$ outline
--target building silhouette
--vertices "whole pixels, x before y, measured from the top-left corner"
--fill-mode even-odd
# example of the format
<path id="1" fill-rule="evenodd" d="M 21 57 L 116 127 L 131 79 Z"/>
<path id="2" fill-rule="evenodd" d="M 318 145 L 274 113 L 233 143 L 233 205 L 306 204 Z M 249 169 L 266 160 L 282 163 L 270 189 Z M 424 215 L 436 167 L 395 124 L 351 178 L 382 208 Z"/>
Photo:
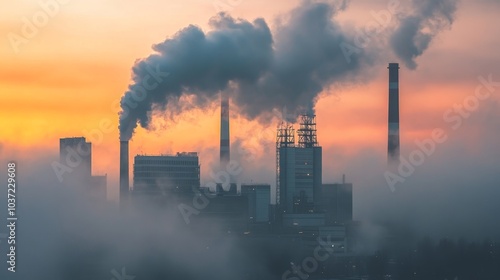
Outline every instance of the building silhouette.
<path id="1" fill-rule="evenodd" d="M 65 172 L 62 177 L 62 184 L 67 187 L 73 188 L 87 196 L 95 199 L 106 200 L 107 186 L 107 175 L 92 176 L 92 144 L 86 141 L 85 137 L 71 137 L 69 138 L 60 138 L 60 163 L 68 168 L 68 172 Z"/>
<path id="2" fill-rule="evenodd" d="M 269 184 L 242 184 L 241 189 L 241 195 L 247 197 L 248 201 L 248 209 L 249 221 L 252 223 L 266 223 L 270 221 L 270 208 L 271 190 Z"/>
<path id="3" fill-rule="evenodd" d="M 90 180 L 91 174 L 92 150 L 91 143 L 86 141 L 85 137 L 74 137 L 70 138 L 60 138 L 60 162 L 71 168 L 71 172 L 65 174 L 64 180 L 68 180 L 70 183 L 74 183 L 78 182 L 82 183 L 86 183 Z"/>
<path id="4" fill-rule="evenodd" d="M 351 222 L 353 219 L 353 205 L 352 184 L 343 182 L 344 183 L 323 184 L 322 189 L 322 206 L 325 213 L 325 225 L 345 224 Z"/>
<path id="5" fill-rule="evenodd" d="M 134 192 L 166 193 L 192 193 L 194 189 L 200 188 L 200 166 L 197 152 L 182 152 L 175 155 L 136 155 L 134 159 L 133 175 L 134 173 L 133 184 Z"/>
<path id="6" fill-rule="evenodd" d="M 322 149 L 317 143 L 315 116 L 303 115 L 301 118 L 300 129 L 298 130 L 299 142 L 295 145 L 293 128 L 282 126 L 278 128 L 277 147 L 277 193 L 277 203 L 282 214 L 311 214 L 319 210 L 322 180 Z"/>

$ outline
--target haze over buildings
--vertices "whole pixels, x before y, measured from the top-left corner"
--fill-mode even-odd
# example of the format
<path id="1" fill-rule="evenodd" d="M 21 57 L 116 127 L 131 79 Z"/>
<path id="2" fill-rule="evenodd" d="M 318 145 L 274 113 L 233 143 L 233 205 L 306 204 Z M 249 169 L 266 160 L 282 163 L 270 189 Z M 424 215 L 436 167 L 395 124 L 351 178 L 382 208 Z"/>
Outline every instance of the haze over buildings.
<path id="1" fill-rule="evenodd" d="M 342 279 L 363 278 L 403 280 L 497 279 L 500 274 L 500 224 L 495 222 L 498 211 L 500 151 L 498 147 L 500 120 L 498 35 L 499 2 L 490 0 L 358 1 L 315 0 L 283 1 L 188 1 L 184 3 L 157 1 L 148 5 L 132 2 L 87 1 L 64 4 L 60 1 L 14 1 L 0 11 L 6 42 L 0 72 L 1 119 L 0 158 L 5 159 L 0 178 L 6 178 L 5 161 L 15 161 L 18 168 L 19 228 L 18 273 L 5 275 L 0 269 L 0 279 L 119 279 L 123 272 L 139 279 Z M 37 24 L 49 4 L 61 4 L 43 27 Z M 5 260 L 5 228 L 0 230 L 0 260 Z M 384 175 L 389 170 L 398 178 L 394 187 L 388 183 Z M 7 193 L 0 193 L 0 208 L 7 209 Z M 227 13 L 217 13 L 213 6 L 223 3 Z M 13 32 L 22 38 L 17 46 L 11 42 Z"/>
<path id="2" fill-rule="evenodd" d="M 68 187 L 77 187 L 81 193 L 87 196 L 103 201 L 107 200 L 107 174 L 101 175 L 92 175 L 92 143 L 86 141 L 85 137 L 75 137 L 71 138 L 61 138 L 60 141 L 59 163 L 67 164 L 57 167 L 60 175 L 60 182 Z"/>

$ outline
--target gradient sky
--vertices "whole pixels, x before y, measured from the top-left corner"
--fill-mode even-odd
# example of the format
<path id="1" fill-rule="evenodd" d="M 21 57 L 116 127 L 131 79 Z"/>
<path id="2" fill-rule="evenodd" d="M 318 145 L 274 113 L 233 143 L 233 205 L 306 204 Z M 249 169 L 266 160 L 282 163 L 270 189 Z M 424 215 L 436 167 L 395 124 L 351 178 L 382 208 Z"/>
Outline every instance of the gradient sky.
<path id="1" fill-rule="evenodd" d="M 29 163 L 40 157 L 57 158 L 58 139 L 62 137 L 84 136 L 93 142 L 93 171 L 97 174 L 108 173 L 108 198 L 116 199 L 118 171 L 118 102 L 131 81 L 131 68 L 136 60 L 149 56 L 153 44 L 161 42 L 191 23 L 207 31 L 209 19 L 216 14 L 219 1 L 209 0 L 166 1 L 96 0 L 67 0 L 34 35 L 16 49 L 9 41 L 9 34 L 22 34 L 23 18 L 31 19 L 42 10 L 39 1 L 3 1 L 0 5 L 0 99 L 0 152 L 2 159 Z M 401 120 L 402 154 L 406 155 L 414 149 L 414 140 L 429 138 L 433 129 L 446 126 L 442 114 L 472 94 L 479 83 L 477 77 L 492 74 L 495 81 L 500 80 L 499 25 L 500 2 L 492 0 L 462 0 L 459 4 L 455 21 L 451 29 L 441 32 L 425 53 L 417 59 L 418 69 L 401 68 Z M 367 77 L 360 77 L 360 83 L 332 87 L 322 94 L 316 105 L 319 141 L 324 151 L 324 181 L 339 181 L 343 172 L 362 190 L 369 188 L 369 178 L 363 177 L 365 157 L 373 157 L 375 165 L 385 161 L 387 130 L 387 63 L 398 60 L 391 56 Z M 202 177 L 204 182 L 218 154 L 218 109 L 216 101 L 212 106 L 184 112 L 174 123 L 155 117 L 153 130 L 138 129 L 131 144 L 131 156 L 140 153 L 156 154 L 183 151 L 197 151 L 201 153 Z M 240 178 L 244 183 L 251 180 L 274 184 L 274 143 L 275 124 L 265 127 L 254 121 L 249 122 L 240 117 L 237 108 L 232 106 L 232 144 L 249 148 L 255 158 L 251 165 L 247 159 L 235 156 L 246 168 Z M 452 134 L 443 151 L 433 164 L 453 164 L 454 146 L 467 155 L 461 159 L 475 158 L 487 163 L 490 154 L 479 135 L 498 135 L 500 89 L 488 99 L 481 103 L 476 115 L 496 118 L 496 122 L 491 123 L 473 118 L 467 119 L 462 127 Z M 225 9 L 233 16 L 251 20 L 262 16 L 273 30 L 277 18 L 296 6 L 300 1 L 281 0 L 273 1 L 255 0 L 225 1 L 236 5 Z M 352 0 L 346 10 L 336 18 L 345 26 L 362 26 L 372 19 L 371 12 L 385 9 L 388 1 Z M 102 137 L 93 134 L 103 121 L 110 123 L 111 129 L 102 131 Z M 367 211 L 357 209 L 355 214 L 361 215 Z"/>

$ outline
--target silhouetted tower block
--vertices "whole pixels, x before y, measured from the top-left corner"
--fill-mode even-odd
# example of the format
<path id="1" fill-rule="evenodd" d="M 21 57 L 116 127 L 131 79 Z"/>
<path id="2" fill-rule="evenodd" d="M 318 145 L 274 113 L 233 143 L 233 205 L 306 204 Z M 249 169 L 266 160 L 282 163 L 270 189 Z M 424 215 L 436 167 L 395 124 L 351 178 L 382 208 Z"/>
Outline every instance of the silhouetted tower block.
<path id="1" fill-rule="evenodd" d="M 200 185 L 200 171 L 199 158 L 197 152 L 180 152 L 174 155 L 138 155 L 134 157 L 133 174 L 133 190 L 135 194 L 147 193 L 154 195 L 167 195 L 175 193 L 191 193 L 195 190 L 199 189 Z"/>
<path id="2" fill-rule="evenodd" d="M 92 144 L 86 141 L 85 137 L 72 137 L 68 138 L 60 138 L 60 164 L 66 168 L 60 169 L 64 172 L 58 174 L 58 176 L 61 180 L 62 184 L 67 187 L 71 187 L 79 190 L 81 195 L 87 197 L 105 201 L 106 199 L 106 184 L 107 176 L 92 176 L 91 168 L 92 166 Z"/>
<path id="3" fill-rule="evenodd" d="M 389 163 L 399 162 L 400 154 L 400 146 L 399 123 L 399 63 L 390 63 L 388 68 L 389 70 L 389 90 L 388 131 L 388 159 Z"/>
<path id="4" fill-rule="evenodd" d="M 241 192 L 242 196 L 246 196 L 248 199 L 248 203 L 249 221 L 252 223 L 265 223 L 269 222 L 270 218 L 270 185 L 264 184 L 248 184 L 250 185 L 243 184 L 241 187 Z"/>
<path id="5" fill-rule="evenodd" d="M 323 184 L 322 191 L 322 202 L 323 210 L 325 211 L 326 225 L 344 224 L 352 221 L 353 217 L 353 205 L 352 184 L 343 182 L 344 183 L 328 184 Z"/>
<path id="6" fill-rule="evenodd" d="M 74 137 L 70 138 L 60 138 L 60 162 L 71 168 L 71 172 L 64 173 L 61 179 L 63 179 L 62 183 L 68 186 L 86 185 L 90 182 L 91 174 L 91 164 L 92 158 L 91 143 L 86 141 L 85 137 Z"/>

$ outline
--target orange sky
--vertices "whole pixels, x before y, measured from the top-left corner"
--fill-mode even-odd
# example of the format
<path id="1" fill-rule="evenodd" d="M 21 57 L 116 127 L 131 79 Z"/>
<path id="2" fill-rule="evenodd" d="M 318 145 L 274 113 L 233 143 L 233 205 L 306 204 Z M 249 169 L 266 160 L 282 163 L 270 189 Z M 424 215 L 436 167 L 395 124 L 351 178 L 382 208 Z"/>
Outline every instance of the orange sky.
<path id="1" fill-rule="evenodd" d="M 94 0 L 86 1 L 66 0 L 57 10 L 29 41 L 18 46 L 18 54 L 9 41 L 10 33 L 22 34 L 23 18 L 31 18 L 42 10 L 37 1 L 10 1 L 0 4 L 0 33 L 3 38 L 0 42 L 0 140 L 3 145 L 3 158 L 16 155 L 18 162 L 37 153 L 57 154 L 58 138 L 83 135 L 94 142 L 94 173 L 109 173 L 108 186 L 117 181 L 118 140 L 118 111 L 117 102 L 130 82 L 130 70 L 136 59 L 146 57 L 151 51 L 151 45 L 162 41 L 190 23 L 206 29 L 209 18 L 216 13 L 213 0 L 164 1 L 154 0 L 147 3 L 128 0 Z M 401 126 L 403 143 L 411 143 L 416 138 L 427 137 L 434 128 L 443 125 L 442 114 L 455 103 L 460 103 L 475 90 L 478 75 L 498 74 L 499 53 L 498 18 L 499 5 L 492 1 L 462 1 L 453 28 L 442 33 L 425 54 L 416 61 L 420 67 L 413 71 L 401 67 Z M 341 149 L 347 154 L 353 154 L 366 147 L 382 153 L 386 150 L 387 118 L 386 112 L 387 84 L 386 64 L 382 64 L 370 80 L 363 84 L 331 89 L 331 93 L 325 92 L 319 100 L 317 107 L 319 141 L 326 153 L 333 149 Z M 156 119 L 153 124 L 160 129 L 153 131 L 138 129 L 131 145 L 131 156 L 137 153 L 167 153 L 181 151 L 198 151 L 202 153 L 202 171 L 205 175 L 213 158 L 218 154 L 218 109 L 215 103 L 210 109 L 187 112 L 174 124 Z M 255 122 L 250 123 L 237 117 L 236 110 L 233 106 L 232 139 L 242 139 L 261 159 L 273 153 L 255 144 L 263 141 L 272 147 L 274 126 L 266 129 Z M 275 16 L 286 12 L 299 2 L 295 1 L 242 0 L 228 10 L 232 15 L 249 19 L 263 16 L 272 28 Z M 344 23 L 363 25 L 370 16 L 370 11 L 384 9 L 386 1 L 352 1 L 351 7 L 338 18 Z M 112 130 L 102 132 L 102 139 L 92 134 L 103 121 L 111 123 Z M 108 193 L 112 197 L 116 194 L 112 186 Z M 274 168 L 274 163 L 265 162 L 267 168 Z M 255 134 L 255 129 L 268 132 Z"/>

